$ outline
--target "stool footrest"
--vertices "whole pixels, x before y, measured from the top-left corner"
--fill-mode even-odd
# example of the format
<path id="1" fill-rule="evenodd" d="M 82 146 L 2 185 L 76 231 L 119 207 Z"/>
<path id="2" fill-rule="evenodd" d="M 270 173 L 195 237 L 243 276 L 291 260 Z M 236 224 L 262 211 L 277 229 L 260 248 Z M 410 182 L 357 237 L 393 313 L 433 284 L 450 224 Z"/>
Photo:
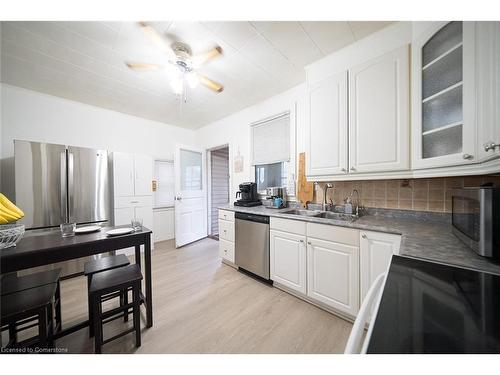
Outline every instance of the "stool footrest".
<path id="1" fill-rule="evenodd" d="M 103 345 L 112 341 L 116 339 L 126 335 L 135 331 L 135 328 L 133 327 L 118 334 L 112 337 L 107 339 L 102 342 Z"/>

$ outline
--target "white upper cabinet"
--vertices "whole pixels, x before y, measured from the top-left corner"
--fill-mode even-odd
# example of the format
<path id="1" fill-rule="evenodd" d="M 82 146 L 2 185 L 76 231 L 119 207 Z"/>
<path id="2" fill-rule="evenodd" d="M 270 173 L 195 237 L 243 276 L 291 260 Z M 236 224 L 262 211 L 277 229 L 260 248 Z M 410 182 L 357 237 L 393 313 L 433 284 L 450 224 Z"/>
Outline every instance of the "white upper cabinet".
<path id="1" fill-rule="evenodd" d="M 114 192 L 114 196 L 120 196 L 118 197 L 129 196 L 134 196 L 134 184 L 135 180 L 134 169 L 134 155 L 128 153 L 114 152 L 113 154 Z"/>
<path id="2" fill-rule="evenodd" d="M 152 184 L 153 162 L 151 156 L 118 152 L 113 152 L 113 173 L 114 195 L 116 197 L 150 196 L 152 196 Z"/>
<path id="3" fill-rule="evenodd" d="M 476 22 L 476 83 L 477 97 L 476 101 L 478 136 L 478 158 L 482 161 L 486 161 L 500 156 L 500 22 Z"/>
<path id="4" fill-rule="evenodd" d="M 153 161 L 151 157 L 146 155 L 134 154 L 135 178 L 135 195 L 138 196 L 148 195 L 152 195 L 153 166 Z"/>
<path id="5" fill-rule="evenodd" d="M 308 126 L 307 154 L 306 163 L 308 176 L 323 176 L 343 174 L 347 173 L 347 70 L 339 74 L 334 75 L 309 87 L 308 96 Z"/>
<path id="6" fill-rule="evenodd" d="M 412 51 L 412 80 L 413 168 L 418 169 L 476 163 L 475 80 L 475 22 L 436 22 L 413 42 Z"/>
<path id="7" fill-rule="evenodd" d="M 394 51 L 349 69 L 349 173 L 377 172 L 405 170 L 409 170 L 409 95 L 409 46 L 406 45 Z"/>

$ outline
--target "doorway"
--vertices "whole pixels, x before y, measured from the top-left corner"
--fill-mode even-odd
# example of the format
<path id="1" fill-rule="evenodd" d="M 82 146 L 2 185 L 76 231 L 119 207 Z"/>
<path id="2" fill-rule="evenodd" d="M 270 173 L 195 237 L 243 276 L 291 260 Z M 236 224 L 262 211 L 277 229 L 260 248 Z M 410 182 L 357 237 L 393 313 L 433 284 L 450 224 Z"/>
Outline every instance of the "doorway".
<path id="1" fill-rule="evenodd" d="M 208 232 L 210 237 L 217 239 L 219 234 L 218 221 L 218 207 L 229 204 L 230 187 L 229 162 L 229 147 L 226 145 L 208 151 L 209 165 L 209 195 L 208 210 L 209 214 L 208 223 Z"/>

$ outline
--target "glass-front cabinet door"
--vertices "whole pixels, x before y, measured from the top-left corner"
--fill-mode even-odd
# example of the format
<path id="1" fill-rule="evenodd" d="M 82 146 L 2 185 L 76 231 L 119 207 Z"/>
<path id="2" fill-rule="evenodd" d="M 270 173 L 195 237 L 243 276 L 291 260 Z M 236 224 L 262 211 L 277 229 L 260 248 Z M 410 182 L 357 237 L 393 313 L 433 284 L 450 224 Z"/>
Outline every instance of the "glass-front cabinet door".
<path id="1" fill-rule="evenodd" d="M 475 143 L 474 52 L 474 22 L 437 22 L 413 43 L 412 57 L 413 107 L 413 143 L 413 168 L 429 168 L 474 163 L 476 158 Z"/>

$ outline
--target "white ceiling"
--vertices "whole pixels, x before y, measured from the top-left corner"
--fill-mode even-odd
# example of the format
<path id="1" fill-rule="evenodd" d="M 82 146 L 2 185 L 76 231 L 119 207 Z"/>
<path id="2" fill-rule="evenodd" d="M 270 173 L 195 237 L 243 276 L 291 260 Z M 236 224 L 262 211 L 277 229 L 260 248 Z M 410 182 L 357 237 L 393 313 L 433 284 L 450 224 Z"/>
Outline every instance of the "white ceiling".
<path id="1" fill-rule="evenodd" d="M 194 129 L 242 109 L 288 89 L 305 80 L 304 66 L 329 54 L 386 26 L 389 22 L 291 22 L 152 22 L 157 30 L 174 35 L 191 46 L 194 54 L 205 51 L 218 43 L 224 50 L 223 56 L 209 62 L 200 69 L 201 73 L 224 85 L 224 92 L 216 94 L 201 86 L 188 91 L 188 102 L 181 105 L 169 86 L 166 74 L 159 72 L 133 72 L 125 66 L 124 61 L 136 61 L 165 64 L 165 58 L 140 29 L 137 23 L 127 22 L 2 22 L 1 81 L 10 84 L 81 102 L 170 124 Z"/>

